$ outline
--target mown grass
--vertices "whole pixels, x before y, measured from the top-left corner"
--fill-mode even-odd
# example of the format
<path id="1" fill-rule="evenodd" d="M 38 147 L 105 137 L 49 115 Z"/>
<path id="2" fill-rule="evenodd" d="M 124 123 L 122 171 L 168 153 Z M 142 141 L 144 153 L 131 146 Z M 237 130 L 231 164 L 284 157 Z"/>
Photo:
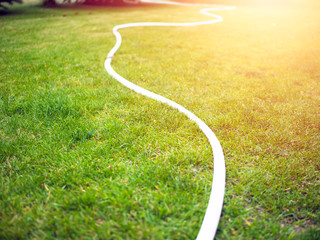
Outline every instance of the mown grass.
<path id="1" fill-rule="evenodd" d="M 206 139 L 196 126 L 174 110 L 127 90 L 106 74 L 103 65 L 106 54 L 115 42 L 111 29 L 116 24 L 141 21 L 190 21 L 207 19 L 197 13 L 197 8 L 167 7 L 108 8 L 46 9 L 31 4 L 15 8 L 12 14 L 1 16 L 0 101 L 1 170 L 0 201 L 0 236 L 4 239 L 92 239 L 191 239 L 196 237 L 207 205 L 212 174 L 211 151 Z M 225 203 L 216 239 L 319 239 L 319 171 L 320 41 L 318 5 L 310 1 L 302 3 L 264 6 L 246 4 L 238 6 L 238 10 L 218 12 L 225 18 L 223 23 L 195 28 L 146 28 L 121 30 L 125 42 L 113 61 L 114 68 L 121 74 L 139 85 L 165 96 L 183 105 L 200 117 L 212 128 L 221 142 L 226 155 L 227 181 Z"/>

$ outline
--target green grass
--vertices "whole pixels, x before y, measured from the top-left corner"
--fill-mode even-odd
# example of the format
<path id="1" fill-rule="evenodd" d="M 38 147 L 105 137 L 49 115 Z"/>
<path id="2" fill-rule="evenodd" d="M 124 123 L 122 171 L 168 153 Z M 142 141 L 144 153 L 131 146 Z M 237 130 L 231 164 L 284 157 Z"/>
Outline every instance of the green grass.
<path id="1" fill-rule="evenodd" d="M 209 196 L 213 166 L 210 146 L 198 128 L 175 110 L 131 92 L 106 74 L 102 63 L 115 42 L 111 27 L 120 23 L 148 21 L 194 21 L 208 18 L 198 14 L 197 8 L 167 7 L 44 9 L 34 4 L 13 7 L 12 13 L 0 17 L 0 162 L 0 239 L 194 239 L 200 227 Z M 320 128 L 319 124 L 320 88 L 320 26 L 319 5 L 310 1 L 278 6 L 240 5 L 237 10 L 218 12 L 226 19 L 222 23 L 194 28 L 139 28 L 122 30 L 123 44 L 113 61 L 114 70 L 135 83 L 180 103 L 204 120 L 213 130 L 221 142 L 226 156 L 227 180 L 225 202 L 216 239 L 319 239 L 320 233 L 320 174 Z"/>

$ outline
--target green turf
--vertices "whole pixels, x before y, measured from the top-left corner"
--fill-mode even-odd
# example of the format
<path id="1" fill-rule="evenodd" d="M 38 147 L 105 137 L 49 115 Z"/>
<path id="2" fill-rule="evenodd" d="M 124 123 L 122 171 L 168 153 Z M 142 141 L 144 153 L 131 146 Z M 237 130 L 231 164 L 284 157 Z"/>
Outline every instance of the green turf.
<path id="1" fill-rule="evenodd" d="M 0 16 L 0 162 L 0 239 L 194 239 L 198 233 L 209 197 L 213 166 L 210 146 L 196 125 L 175 110 L 131 92 L 106 74 L 103 64 L 106 56 L 115 43 L 111 28 L 120 23 L 147 21 L 196 21 L 208 18 L 198 14 L 198 8 L 160 6 L 156 7 L 114 8 L 42 9 L 33 4 L 13 7 L 11 14 Z M 237 10 L 218 12 L 225 18 L 224 22 L 208 26 L 181 28 L 140 28 L 121 30 L 124 40 L 113 61 L 114 70 L 135 83 L 180 103 L 204 120 L 216 134 L 222 145 L 226 156 L 227 179 L 225 202 L 216 239 L 319 239 L 320 233 L 320 177 L 320 130 L 320 24 L 319 5 L 310 1 L 285 5 L 240 5 Z"/>

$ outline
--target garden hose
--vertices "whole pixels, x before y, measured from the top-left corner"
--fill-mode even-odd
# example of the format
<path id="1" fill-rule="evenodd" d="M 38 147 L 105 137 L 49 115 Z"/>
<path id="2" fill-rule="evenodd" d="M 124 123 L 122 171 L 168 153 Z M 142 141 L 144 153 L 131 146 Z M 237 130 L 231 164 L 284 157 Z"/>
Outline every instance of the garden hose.
<path id="1" fill-rule="evenodd" d="M 111 65 L 112 60 L 116 52 L 120 47 L 122 40 L 121 36 L 118 30 L 132 27 L 155 26 L 196 26 L 215 23 L 223 21 L 223 17 L 208 12 L 208 11 L 227 10 L 235 9 L 235 7 L 230 7 L 219 5 L 182 3 L 167 1 L 161 1 L 141 0 L 141 2 L 147 3 L 176 5 L 189 6 L 207 6 L 212 8 L 201 9 L 199 13 L 213 17 L 214 19 L 206 21 L 185 23 L 172 23 L 150 22 L 131 23 L 118 25 L 113 28 L 113 33 L 116 38 L 116 44 L 109 52 L 105 61 L 105 70 L 114 78 L 128 88 L 140 94 L 163 103 L 165 103 L 183 113 L 191 120 L 195 122 L 206 136 L 209 141 L 212 148 L 214 163 L 214 169 L 211 192 L 207 208 L 201 227 L 197 236 L 197 240 L 211 240 L 214 238 L 218 225 L 222 209 L 225 189 L 225 179 L 226 173 L 224 156 L 222 148 L 217 138 L 211 129 L 199 118 L 194 114 L 179 104 L 160 95 L 156 94 L 132 83 L 114 71 Z"/>

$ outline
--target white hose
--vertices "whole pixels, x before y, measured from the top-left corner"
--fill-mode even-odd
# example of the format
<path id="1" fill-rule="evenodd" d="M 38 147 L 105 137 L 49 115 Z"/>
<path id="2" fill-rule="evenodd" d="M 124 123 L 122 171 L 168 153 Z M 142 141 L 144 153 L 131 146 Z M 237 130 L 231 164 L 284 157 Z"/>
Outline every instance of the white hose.
<path id="1" fill-rule="evenodd" d="M 178 2 L 161 1 L 141 0 L 141 2 L 150 3 L 165 4 L 189 6 L 209 6 L 214 7 L 200 10 L 200 13 L 213 17 L 214 19 L 206 21 L 186 23 L 169 23 L 151 22 L 131 23 L 118 25 L 113 28 L 113 33 L 116 38 L 116 43 L 109 53 L 105 62 L 105 68 L 109 74 L 121 83 L 130 89 L 138 93 L 163 103 L 165 103 L 185 114 L 188 118 L 196 123 L 209 140 L 212 150 L 214 161 L 214 171 L 211 192 L 206 212 L 199 232 L 196 240 L 211 240 L 214 238 L 218 225 L 222 209 L 223 203 L 225 184 L 225 164 L 223 150 L 217 138 L 210 128 L 199 118 L 187 109 L 173 101 L 138 86 L 130 82 L 115 72 L 111 66 L 111 61 L 121 44 L 122 40 L 120 33 L 117 31 L 120 29 L 132 27 L 153 26 L 194 26 L 217 23 L 223 21 L 223 17 L 207 12 L 210 10 L 228 10 L 235 9 L 235 7 L 228 7 L 220 5 L 199 4 L 177 3 Z"/>

